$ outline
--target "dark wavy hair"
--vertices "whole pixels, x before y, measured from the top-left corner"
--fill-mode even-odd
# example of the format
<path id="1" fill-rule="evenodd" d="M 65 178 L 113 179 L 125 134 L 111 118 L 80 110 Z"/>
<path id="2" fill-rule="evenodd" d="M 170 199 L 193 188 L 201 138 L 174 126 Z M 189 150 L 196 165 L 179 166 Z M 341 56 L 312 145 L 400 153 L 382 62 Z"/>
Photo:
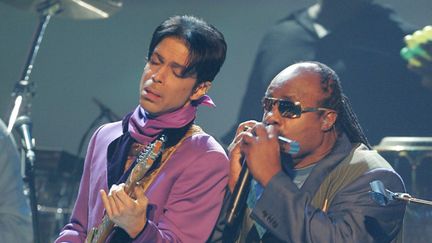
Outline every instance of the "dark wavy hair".
<path id="1" fill-rule="evenodd" d="M 183 15 L 185 16 L 174 16 L 169 18 L 160 24 L 155 30 L 152 37 L 148 52 L 148 59 L 150 59 L 156 46 L 165 38 L 170 37 L 174 37 L 184 41 L 189 50 L 189 58 L 187 66 L 181 75 L 185 77 L 189 76 L 196 75 L 197 81 L 196 86 L 205 81 L 213 81 L 216 75 L 219 71 L 225 59 L 227 47 L 223 34 L 213 26 L 205 22 L 204 20 L 191 16 Z"/>

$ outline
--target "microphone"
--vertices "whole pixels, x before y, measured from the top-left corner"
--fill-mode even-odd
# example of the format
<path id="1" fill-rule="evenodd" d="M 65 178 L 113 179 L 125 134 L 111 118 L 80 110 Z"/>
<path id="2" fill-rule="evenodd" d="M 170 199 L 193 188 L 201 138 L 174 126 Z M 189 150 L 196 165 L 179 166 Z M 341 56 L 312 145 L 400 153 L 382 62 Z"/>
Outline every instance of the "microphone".
<path id="1" fill-rule="evenodd" d="M 34 149 L 34 145 L 32 141 L 31 130 L 32 124 L 31 119 L 27 116 L 21 116 L 17 118 L 15 123 L 15 127 L 24 141 L 24 145 L 25 149 L 30 150 Z"/>
<path id="2" fill-rule="evenodd" d="M 252 178 L 246 163 L 245 158 L 242 163 L 242 168 L 239 177 L 233 190 L 232 196 L 230 201 L 228 205 L 228 210 L 226 216 L 226 224 L 230 226 L 234 225 L 239 215 L 243 210 L 245 206 L 250 187 L 250 182 Z M 291 145 L 288 152 L 290 154 L 294 154 L 298 153 L 300 148 L 297 142 L 282 136 L 278 136 L 279 143 L 280 142 Z"/>
<path id="3" fill-rule="evenodd" d="M 24 148 L 25 148 L 26 152 L 26 156 L 32 166 L 35 160 L 35 154 L 33 150 L 34 146 L 34 145 L 31 133 L 31 128 L 32 124 L 31 119 L 27 116 L 21 116 L 16 119 L 14 127 L 16 128 L 20 135 L 22 139 Z"/>
<path id="4" fill-rule="evenodd" d="M 246 204 L 247 195 L 248 195 L 250 187 L 250 182 L 252 177 L 246 164 L 246 160 L 243 158 L 242 167 L 239 177 L 234 187 L 231 199 L 229 202 L 228 209 L 226 216 L 226 222 L 228 226 L 233 226 L 240 213 L 242 212 Z"/>

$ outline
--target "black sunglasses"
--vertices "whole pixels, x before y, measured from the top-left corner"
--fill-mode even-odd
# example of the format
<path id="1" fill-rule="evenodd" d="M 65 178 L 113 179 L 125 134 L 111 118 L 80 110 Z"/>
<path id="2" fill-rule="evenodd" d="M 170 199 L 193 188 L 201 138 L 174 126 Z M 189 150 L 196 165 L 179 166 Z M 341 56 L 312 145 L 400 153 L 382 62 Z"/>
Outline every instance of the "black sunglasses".
<path id="1" fill-rule="evenodd" d="M 334 110 L 326 108 L 316 107 L 308 107 L 302 108 L 300 102 L 293 102 L 288 100 L 280 99 L 269 97 L 264 97 L 262 100 L 262 104 L 265 111 L 266 112 L 270 112 L 275 104 L 278 104 L 278 110 L 282 117 L 291 118 L 298 118 L 300 117 L 302 113 L 310 112 L 325 111 L 334 111 Z"/>

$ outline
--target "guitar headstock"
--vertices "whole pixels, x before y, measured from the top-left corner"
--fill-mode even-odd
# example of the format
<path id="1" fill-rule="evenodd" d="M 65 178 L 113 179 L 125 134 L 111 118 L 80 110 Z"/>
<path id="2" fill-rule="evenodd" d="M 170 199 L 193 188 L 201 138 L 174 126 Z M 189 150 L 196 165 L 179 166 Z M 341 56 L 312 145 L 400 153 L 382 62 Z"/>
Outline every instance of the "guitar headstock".
<path id="1" fill-rule="evenodd" d="M 137 183 L 143 179 L 146 173 L 153 163 L 158 157 L 162 152 L 164 150 L 164 146 L 167 139 L 166 135 L 162 135 L 156 140 L 150 144 L 138 155 L 136 164 L 127 180 L 127 185 L 131 185 Z"/>

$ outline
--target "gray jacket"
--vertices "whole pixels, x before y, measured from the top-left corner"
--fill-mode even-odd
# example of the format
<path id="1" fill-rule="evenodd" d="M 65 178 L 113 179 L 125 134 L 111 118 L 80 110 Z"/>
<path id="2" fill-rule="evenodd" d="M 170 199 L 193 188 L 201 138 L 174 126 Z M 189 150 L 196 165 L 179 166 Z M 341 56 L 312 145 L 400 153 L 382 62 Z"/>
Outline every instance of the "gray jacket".
<path id="1" fill-rule="evenodd" d="M 263 236 L 262 242 L 290 242 L 294 243 L 323 242 L 343 243 L 350 242 L 396 242 L 397 237 L 401 230 L 405 208 L 405 203 L 393 201 L 387 206 L 383 207 L 374 202 L 369 194 L 370 188 L 369 182 L 380 179 L 389 190 L 397 192 L 405 191 L 402 179 L 376 151 L 369 150 L 365 145 L 351 144 L 343 134 L 339 139 L 331 153 L 317 163 L 301 188 L 297 187 L 286 173 L 280 172 L 272 178 L 249 217 L 260 223 L 268 232 Z M 218 224 L 210 242 L 218 242 L 222 241 L 221 233 L 224 228 L 224 220 L 225 212 L 222 212 Z M 260 242 L 249 235 L 241 229 L 242 242 Z"/>

